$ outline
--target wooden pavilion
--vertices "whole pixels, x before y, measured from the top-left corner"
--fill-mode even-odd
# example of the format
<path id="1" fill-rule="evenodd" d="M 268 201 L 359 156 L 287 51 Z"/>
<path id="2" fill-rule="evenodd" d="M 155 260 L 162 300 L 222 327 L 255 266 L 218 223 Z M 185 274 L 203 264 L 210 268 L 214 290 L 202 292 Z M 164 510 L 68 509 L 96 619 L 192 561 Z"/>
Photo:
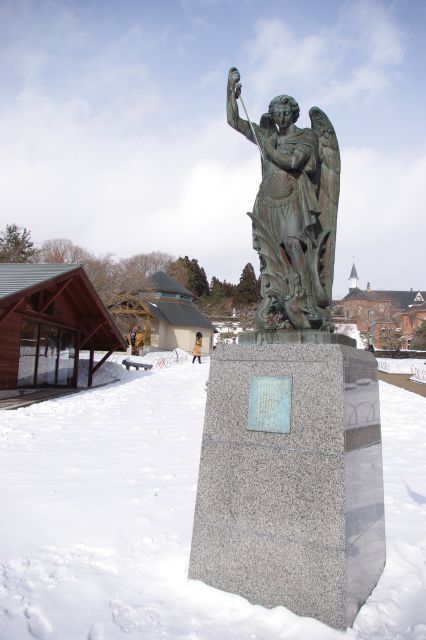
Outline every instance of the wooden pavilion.
<path id="1" fill-rule="evenodd" d="M 149 306 L 137 293 L 129 292 L 122 292 L 114 297 L 108 306 L 108 310 L 114 319 L 123 336 L 129 337 L 132 327 L 136 325 L 143 329 L 144 339 L 144 345 L 147 347 L 151 346 L 151 334 L 153 314 L 150 310 Z"/>
<path id="2" fill-rule="evenodd" d="M 127 345 L 112 317 L 108 312 L 81 265 L 59 264 L 18 264 L 0 263 L 0 390 L 16 390 L 52 387 L 77 387 L 79 354 L 82 349 L 89 351 L 89 365 L 88 386 L 92 385 L 93 375 L 115 350 L 126 350 Z M 99 362 L 94 362 L 94 350 L 107 352 Z"/>

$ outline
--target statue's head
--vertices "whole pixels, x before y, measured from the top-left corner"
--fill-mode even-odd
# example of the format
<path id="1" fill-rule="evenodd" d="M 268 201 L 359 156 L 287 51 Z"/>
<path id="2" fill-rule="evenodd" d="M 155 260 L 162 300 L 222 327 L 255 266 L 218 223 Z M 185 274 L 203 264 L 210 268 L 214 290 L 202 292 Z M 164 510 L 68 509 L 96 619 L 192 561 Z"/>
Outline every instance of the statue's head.
<path id="1" fill-rule="evenodd" d="M 269 103 L 269 111 L 275 123 L 279 126 L 284 124 L 286 126 L 297 121 L 300 111 L 298 104 L 293 97 L 286 95 L 278 95 Z"/>

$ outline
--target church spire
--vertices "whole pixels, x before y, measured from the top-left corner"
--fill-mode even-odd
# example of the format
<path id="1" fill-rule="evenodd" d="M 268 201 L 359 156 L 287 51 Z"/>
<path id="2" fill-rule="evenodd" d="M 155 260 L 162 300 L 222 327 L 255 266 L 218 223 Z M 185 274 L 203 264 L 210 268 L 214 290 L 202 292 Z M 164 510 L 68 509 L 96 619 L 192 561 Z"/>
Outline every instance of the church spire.
<path id="1" fill-rule="evenodd" d="M 359 280 L 355 266 L 355 264 L 353 263 L 349 278 L 349 291 L 350 291 L 358 287 L 358 278 Z"/>

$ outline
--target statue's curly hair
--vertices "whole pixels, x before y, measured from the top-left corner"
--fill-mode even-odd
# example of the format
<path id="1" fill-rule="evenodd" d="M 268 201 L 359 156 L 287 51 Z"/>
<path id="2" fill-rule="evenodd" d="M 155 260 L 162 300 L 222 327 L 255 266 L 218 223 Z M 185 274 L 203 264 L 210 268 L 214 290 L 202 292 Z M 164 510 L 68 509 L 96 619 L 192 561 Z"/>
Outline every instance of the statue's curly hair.
<path id="1" fill-rule="evenodd" d="M 292 110 L 293 116 L 293 122 L 296 122 L 299 117 L 300 111 L 299 105 L 293 97 L 288 95 L 278 95 L 270 102 L 268 110 L 272 115 L 273 107 L 278 104 L 282 105 L 283 104 L 289 104 Z"/>

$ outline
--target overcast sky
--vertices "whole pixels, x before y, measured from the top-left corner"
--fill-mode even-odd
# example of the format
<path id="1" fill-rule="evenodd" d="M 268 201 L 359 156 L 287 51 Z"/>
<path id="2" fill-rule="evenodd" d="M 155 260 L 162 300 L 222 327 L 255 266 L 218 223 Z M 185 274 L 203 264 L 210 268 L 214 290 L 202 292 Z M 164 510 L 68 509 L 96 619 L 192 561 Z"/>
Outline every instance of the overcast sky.
<path id="1" fill-rule="evenodd" d="M 237 66 L 241 72 L 245 102 L 252 119 L 257 122 L 272 98 L 283 92 L 294 96 L 301 106 L 300 126 L 309 126 L 308 110 L 315 104 L 325 111 L 336 128 L 342 156 L 342 169 L 335 271 L 334 296 L 345 295 L 353 259 L 364 289 L 368 280 L 375 289 L 425 289 L 426 128 L 424 123 L 426 2 L 422 0 L 322 0 L 156 0 L 0 0 L 0 228 L 11 222 L 28 227 L 36 244 L 51 238 L 67 238 L 96 253 L 113 253 L 117 258 L 156 250 L 197 258 L 208 274 L 236 283 L 247 261 L 258 267 L 258 258 L 251 245 L 251 224 L 246 212 L 251 210 L 260 180 L 260 160 L 256 148 L 226 124 L 225 91 L 229 66 Z"/>

